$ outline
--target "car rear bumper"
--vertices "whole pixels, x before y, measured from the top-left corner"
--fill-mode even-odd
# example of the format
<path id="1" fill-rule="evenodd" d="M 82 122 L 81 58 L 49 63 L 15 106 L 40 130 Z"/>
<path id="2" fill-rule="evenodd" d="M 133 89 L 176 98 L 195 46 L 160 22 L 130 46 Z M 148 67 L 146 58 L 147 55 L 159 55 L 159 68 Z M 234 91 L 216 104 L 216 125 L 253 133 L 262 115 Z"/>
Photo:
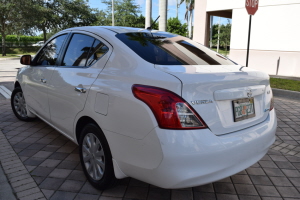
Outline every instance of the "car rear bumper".
<path id="1" fill-rule="evenodd" d="M 158 136 L 161 146 L 163 157 L 158 167 L 151 169 L 147 169 L 137 166 L 126 167 L 124 173 L 130 176 L 157 186 L 164 188 L 183 188 L 197 186 L 216 181 L 237 173 L 252 165 L 261 159 L 266 153 L 275 140 L 275 134 L 277 125 L 277 121 L 274 109 L 265 121 L 261 123 L 251 127 L 225 135 L 217 136 L 211 133 L 210 129 L 181 131 L 177 130 L 166 130 L 158 128 L 154 129 L 150 134 L 155 134 Z"/>

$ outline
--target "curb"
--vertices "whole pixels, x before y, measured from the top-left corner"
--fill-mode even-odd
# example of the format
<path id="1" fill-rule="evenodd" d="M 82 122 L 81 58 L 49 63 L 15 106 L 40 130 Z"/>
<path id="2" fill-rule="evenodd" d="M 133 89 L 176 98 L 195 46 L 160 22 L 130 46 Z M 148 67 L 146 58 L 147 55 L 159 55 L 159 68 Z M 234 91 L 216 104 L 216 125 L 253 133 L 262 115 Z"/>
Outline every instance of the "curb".
<path id="1" fill-rule="evenodd" d="M 300 100 L 300 92 L 292 91 L 287 90 L 279 89 L 272 88 L 273 94 L 276 97 L 280 97 L 290 99 Z"/>
<path id="2" fill-rule="evenodd" d="M 13 199 L 28 200 L 46 199 L 44 195 L 22 162 L 0 129 L 0 161 L 5 175 L 8 180 L 7 184 L 11 183 L 10 184 L 14 192 L 10 191 L 7 195 Z"/>
<path id="3" fill-rule="evenodd" d="M 282 79 L 293 80 L 300 81 L 300 77 L 291 76 L 287 76 L 273 75 L 269 75 L 271 79 L 272 78 Z"/>
<path id="4" fill-rule="evenodd" d="M 12 190 L 11 186 L 8 181 L 5 174 L 4 173 L 0 162 L 0 185 L 1 183 L 0 192 L 0 199 L 11 200 L 16 200 L 16 198 Z"/>

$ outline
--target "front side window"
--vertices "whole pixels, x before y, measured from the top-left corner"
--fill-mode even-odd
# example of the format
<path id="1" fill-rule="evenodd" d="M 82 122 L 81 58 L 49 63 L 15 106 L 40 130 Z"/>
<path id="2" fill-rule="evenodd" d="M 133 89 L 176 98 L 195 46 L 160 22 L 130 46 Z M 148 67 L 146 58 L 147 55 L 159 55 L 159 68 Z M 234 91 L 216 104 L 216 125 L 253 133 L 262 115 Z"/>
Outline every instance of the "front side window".
<path id="1" fill-rule="evenodd" d="M 211 50 L 206 47 L 201 45 L 194 41 L 184 37 L 177 35 L 165 33 L 138 32 L 132 32 L 130 33 L 122 33 L 116 34 L 116 37 L 124 43 L 137 54 L 142 58 L 147 61 L 154 64 L 163 65 L 234 65 L 236 64 L 225 57 Z"/>
<path id="2" fill-rule="evenodd" d="M 81 67 L 90 66 L 93 64 L 108 51 L 108 48 L 101 42 L 93 37 L 81 34 L 74 34 L 71 40 L 64 57 L 62 64 L 62 66 L 77 66 Z"/>
<path id="3" fill-rule="evenodd" d="M 56 61 L 58 57 L 60 51 L 64 41 L 66 38 L 67 34 L 64 34 L 53 39 L 41 50 L 35 59 L 37 65 L 48 65 L 52 66 L 56 64 Z"/>

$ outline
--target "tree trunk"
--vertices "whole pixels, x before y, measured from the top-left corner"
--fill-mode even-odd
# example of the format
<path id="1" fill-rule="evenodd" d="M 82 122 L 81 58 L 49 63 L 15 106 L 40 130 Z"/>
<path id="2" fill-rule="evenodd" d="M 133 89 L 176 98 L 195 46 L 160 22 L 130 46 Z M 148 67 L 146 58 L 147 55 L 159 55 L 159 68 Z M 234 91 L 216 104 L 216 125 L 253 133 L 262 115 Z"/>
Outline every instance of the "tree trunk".
<path id="1" fill-rule="evenodd" d="M 192 39 L 192 28 L 193 14 L 193 10 L 191 10 L 190 13 L 189 22 L 188 27 L 189 31 L 188 29 L 189 34 L 189 38 Z"/>
<path id="2" fill-rule="evenodd" d="M 46 37 L 47 31 L 46 33 L 46 28 L 43 28 L 43 31 L 44 43 L 46 42 Z"/>
<path id="3" fill-rule="evenodd" d="M 6 35 L 3 33 L 1 33 L 2 39 L 2 56 L 6 56 L 6 44 L 5 39 Z"/>
<path id="4" fill-rule="evenodd" d="M 159 16 L 160 14 L 159 23 L 159 30 L 162 31 L 166 31 L 167 27 L 167 9 L 168 1 L 166 0 L 159 0 Z"/>
<path id="5" fill-rule="evenodd" d="M 146 0 L 146 10 L 145 25 L 145 29 L 146 29 L 151 26 L 152 12 L 152 0 Z"/>

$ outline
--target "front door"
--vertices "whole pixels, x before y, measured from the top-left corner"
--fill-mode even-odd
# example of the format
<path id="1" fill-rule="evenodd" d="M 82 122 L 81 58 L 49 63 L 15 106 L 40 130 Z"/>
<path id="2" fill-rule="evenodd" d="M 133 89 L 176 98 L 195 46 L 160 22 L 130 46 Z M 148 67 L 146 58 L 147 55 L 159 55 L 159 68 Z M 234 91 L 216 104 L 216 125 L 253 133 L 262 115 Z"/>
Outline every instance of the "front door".
<path id="1" fill-rule="evenodd" d="M 56 65 L 56 61 L 60 50 L 65 40 L 67 35 L 63 34 L 53 39 L 45 45 L 34 59 L 33 61 L 33 65 L 29 67 L 25 88 L 25 95 L 27 105 L 32 110 L 39 116 L 49 121 L 50 120 L 50 116 L 48 100 L 48 95 L 47 95 L 49 87 L 49 82 L 51 78 Z"/>

